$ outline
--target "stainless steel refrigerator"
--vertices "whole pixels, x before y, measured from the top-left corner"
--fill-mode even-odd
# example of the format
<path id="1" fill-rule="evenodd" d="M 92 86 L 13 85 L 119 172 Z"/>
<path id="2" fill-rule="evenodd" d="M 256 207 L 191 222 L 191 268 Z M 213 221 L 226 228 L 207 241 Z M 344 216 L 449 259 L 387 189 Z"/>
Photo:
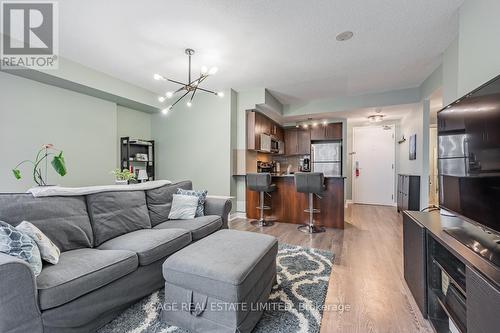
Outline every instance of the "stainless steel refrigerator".
<path id="1" fill-rule="evenodd" d="M 312 172 L 323 172 L 325 176 L 342 176 L 342 144 L 339 142 L 334 142 L 332 143 L 316 143 L 311 145 L 311 156 Z"/>
<path id="2" fill-rule="evenodd" d="M 439 150 L 438 161 L 439 174 L 449 176 L 466 176 L 468 173 L 468 165 L 469 163 L 467 155 L 467 140 L 465 134 L 456 134 L 454 135 L 442 135 L 438 137 L 438 146 Z"/>

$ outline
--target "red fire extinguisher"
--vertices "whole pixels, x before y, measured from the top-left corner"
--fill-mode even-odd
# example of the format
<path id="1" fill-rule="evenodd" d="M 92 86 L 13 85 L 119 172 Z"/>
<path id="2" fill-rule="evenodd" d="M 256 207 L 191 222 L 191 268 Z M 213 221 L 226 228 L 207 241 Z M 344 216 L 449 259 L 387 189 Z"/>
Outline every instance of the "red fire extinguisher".
<path id="1" fill-rule="evenodd" d="M 356 161 L 355 176 L 358 177 L 360 176 L 359 161 Z"/>

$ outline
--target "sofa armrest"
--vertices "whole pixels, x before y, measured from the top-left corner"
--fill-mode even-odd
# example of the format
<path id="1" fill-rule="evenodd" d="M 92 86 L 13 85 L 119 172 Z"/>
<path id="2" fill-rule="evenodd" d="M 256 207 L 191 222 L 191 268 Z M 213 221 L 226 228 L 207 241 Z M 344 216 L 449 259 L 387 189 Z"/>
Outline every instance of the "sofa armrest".
<path id="1" fill-rule="evenodd" d="M 205 215 L 216 215 L 221 216 L 223 224 L 221 229 L 228 229 L 228 222 L 229 214 L 232 208 L 232 203 L 230 199 L 226 198 L 217 197 L 213 197 L 207 196 L 205 203 Z"/>
<path id="2" fill-rule="evenodd" d="M 0 332 L 4 333 L 43 332 L 41 313 L 38 304 L 38 299 L 35 276 L 27 263 L 17 258 L 1 253 L 0 254 Z"/>

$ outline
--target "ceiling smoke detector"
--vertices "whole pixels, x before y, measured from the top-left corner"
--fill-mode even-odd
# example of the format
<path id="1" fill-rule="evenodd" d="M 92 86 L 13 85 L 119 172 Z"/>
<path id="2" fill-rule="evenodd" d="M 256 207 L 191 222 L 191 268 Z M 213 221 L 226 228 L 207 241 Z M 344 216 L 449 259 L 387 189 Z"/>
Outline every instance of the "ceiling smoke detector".
<path id="1" fill-rule="evenodd" d="M 353 32 L 351 31 L 344 31 L 336 36 L 336 40 L 339 41 L 346 41 L 352 38 L 353 36 Z"/>

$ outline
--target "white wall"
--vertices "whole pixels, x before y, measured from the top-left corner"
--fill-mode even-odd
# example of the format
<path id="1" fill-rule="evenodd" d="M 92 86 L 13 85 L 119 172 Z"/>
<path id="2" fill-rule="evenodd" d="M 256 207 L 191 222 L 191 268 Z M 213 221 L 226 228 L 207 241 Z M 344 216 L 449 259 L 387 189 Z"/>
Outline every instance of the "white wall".
<path id="1" fill-rule="evenodd" d="M 196 96 L 191 109 L 183 102 L 178 103 L 168 115 L 156 114 L 152 116 L 152 137 L 155 141 L 158 179 L 181 180 L 192 179 L 194 188 L 208 190 L 210 195 L 224 195 L 229 196 L 231 192 L 231 166 L 232 150 L 231 137 L 232 111 L 234 94 L 230 91 L 225 91 L 225 98 L 219 98 L 212 95 L 200 94 Z"/>
<path id="2" fill-rule="evenodd" d="M 465 1 L 463 5 L 460 9 L 460 20 L 458 50 L 458 96 L 462 96 L 500 74 L 500 20 L 499 16 L 500 10 L 500 1 L 496 0 L 475 0 L 471 1 Z"/>
<path id="3" fill-rule="evenodd" d="M 2 163 L 0 163 L 0 192 L 15 192 L 24 191 L 34 185 L 30 176 L 30 170 L 28 164 L 20 168 L 24 176 L 19 182 L 12 175 L 11 169 L 19 162 L 25 159 L 34 159 L 38 149 L 42 144 L 51 143 L 63 150 L 68 168 L 68 174 L 62 178 L 50 171 L 49 176 L 49 183 L 70 186 L 78 186 L 96 184 L 109 184 L 113 179 L 110 171 L 116 167 L 117 155 L 116 143 L 117 137 L 116 114 L 116 104 L 96 98 L 43 84 L 8 74 L 0 72 L 0 154 Z"/>

